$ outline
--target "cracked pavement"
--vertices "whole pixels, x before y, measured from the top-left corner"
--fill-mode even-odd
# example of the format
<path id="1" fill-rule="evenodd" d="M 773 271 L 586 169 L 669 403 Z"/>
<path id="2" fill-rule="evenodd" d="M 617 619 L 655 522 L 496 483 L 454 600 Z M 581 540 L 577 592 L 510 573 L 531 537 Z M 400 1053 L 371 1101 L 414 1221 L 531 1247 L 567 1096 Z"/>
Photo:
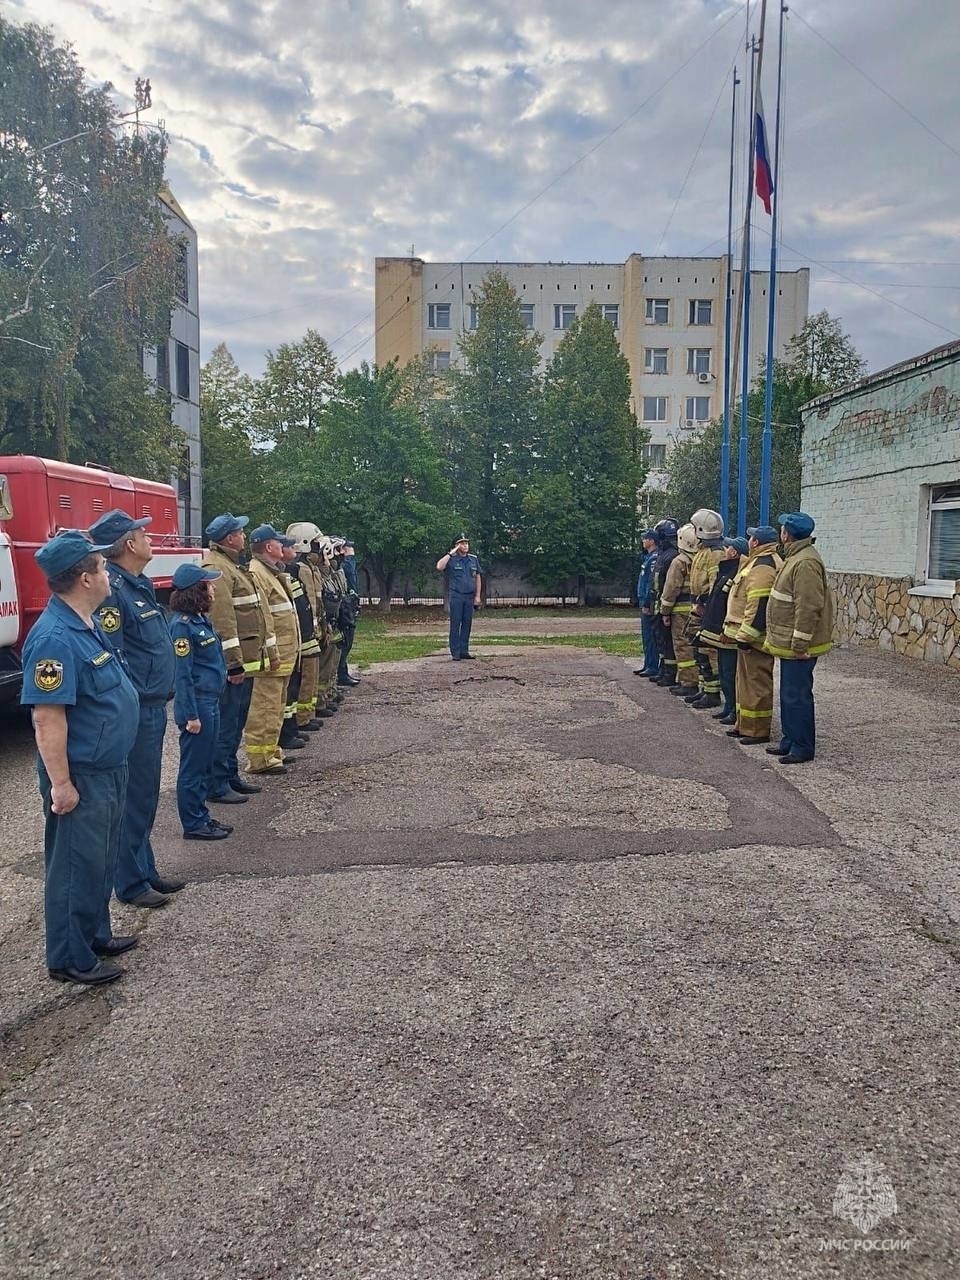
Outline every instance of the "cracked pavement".
<path id="1" fill-rule="evenodd" d="M 0 937 L 0 1276 L 197 1280 L 321 1277 L 339 1280 L 600 1280 L 834 1277 L 881 1265 L 923 1280 L 951 1275 L 960 1261 L 960 1163 L 956 1065 L 960 892 L 955 762 L 960 715 L 956 676 L 882 654 L 837 651 L 817 667 L 819 760 L 786 776 L 767 756 L 732 744 L 713 721 L 636 678 L 620 659 L 563 647 L 484 655 L 469 671 L 434 657 L 374 670 L 286 776 L 232 814 L 236 835 L 209 848 L 180 840 L 171 795 L 176 747 L 170 739 L 156 846 L 161 869 L 189 877 L 191 885 L 161 912 L 117 911 L 116 929 L 141 931 L 122 983 L 102 993 L 54 987 L 42 967 L 39 808 L 26 729 L 3 724 Z M 897 1212 L 866 1233 L 832 1213 L 843 1166 L 867 1153 L 882 1162 L 896 1192 Z M 865 1261 L 865 1240 L 887 1250 Z"/>

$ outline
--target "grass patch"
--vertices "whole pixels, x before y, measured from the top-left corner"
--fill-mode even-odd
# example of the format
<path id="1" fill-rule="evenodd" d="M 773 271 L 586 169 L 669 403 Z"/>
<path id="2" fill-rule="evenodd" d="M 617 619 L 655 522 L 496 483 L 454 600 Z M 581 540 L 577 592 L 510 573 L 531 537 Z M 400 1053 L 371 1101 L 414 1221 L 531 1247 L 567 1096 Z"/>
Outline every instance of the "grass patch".
<path id="1" fill-rule="evenodd" d="M 386 622 L 365 616 L 360 619 L 350 660 L 363 670 L 371 664 L 416 659 L 446 649 L 443 636 L 404 636 Z M 584 634 L 545 638 L 529 635 L 473 635 L 470 647 L 479 651 L 492 644 L 525 647 L 562 645 L 577 647 L 627 657 L 640 658 L 642 654 L 639 636 L 627 633 L 614 635 L 596 634 Z"/>

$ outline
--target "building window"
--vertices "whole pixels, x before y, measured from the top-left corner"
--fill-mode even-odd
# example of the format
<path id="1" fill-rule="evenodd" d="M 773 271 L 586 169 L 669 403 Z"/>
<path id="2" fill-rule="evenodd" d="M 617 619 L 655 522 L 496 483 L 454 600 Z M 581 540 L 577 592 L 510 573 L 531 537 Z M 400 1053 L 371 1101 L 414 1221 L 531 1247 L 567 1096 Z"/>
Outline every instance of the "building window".
<path id="1" fill-rule="evenodd" d="M 643 396 L 643 422 L 663 422 L 667 420 L 667 397 L 661 396 Z"/>
<path id="2" fill-rule="evenodd" d="M 479 308 L 478 304 L 472 303 L 469 304 L 468 323 L 469 330 L 474 331 L 478 328 Z"/>
<path id="3" fill-rule="evenodd" d="M 692 348 L 687 350 L 687 374 L 709 374 L 711 370 L 711 348 Z"/>
<path id="4" fill-rule="evenodd" d="M 929 527 L 929 538 L 926 573 L 926 581 L 931 582 L 953 583 L 960 578 L 960 484 L 944 488 L 933 488 L 930 492 Z"/>
<path id="5" fill-rule="evenodd" d="M 535 328 L 534 304 L 522 303 L 520 306 L 520 314 L 523 325 L 526 330 L 531 331 Z"/>
<path id="6" fill-rule="evenodd" d="M 669 324 L 669 299 L 659 298 L 647 298 L 645 305 L 645 318 L 647 323 L 654 324 Z"/>
<path id="7" fill-rule="evenodd" d="M 602 304 L 602 310 L 603 318 L 612 324 L 615 330 L 619 328 L 619 304 Z"/>
<path id="8" fill-rule="evenodd" d="M 576 315 L 576 304 L 554 304 L 554 328 L 558 330 L 568 330 L 572 325 Z"/>
<path id="9" fill-rule="evenodd" d="M 644 357 L 644 367 L 646 372 L 654 374 L 667 374 L 668 368 L 669 348 L 645 348 Z"/>
<path id="10" fill-rule="evenodd" d="M 164 341 L 157 346 L 156 379 L 158 387 L 168 392 L 170 391 L 169 343 Z"/>
<path id="11" fill-rule="evenodd" d="M 666 460 L 666 444 L 660 443 L 646 444 L 643 451 L 644 459 L 647 463 L 649 468 L 660 470 L 664 469 Z"/>
<path id="12" fill-rule="evenodd" d="M 430 353 L 430 366 L 431 372 L 436 373 L 450 369 L 451 355 L 450 351 L 435 350 Z"/>
<path id="13" fill-rule="evenodd" d="M 187 242 L 180 240 L 177 246 L 177 298 L 185 305 L 189 303 L 189 259 Z"/>
<path id="14" fill-rule="evenodd" d="M 712 299 L 690 299 L 689 304 L 689 325 L 712 325 Z"/>
<path id="15" fill-rule="evenodd" d="M 184 344 L 178 341 L 176 345 L 176 393 L 179 398 L 185 400 L 190 400 L 190 355 L 189 348 Z"/>
<path id="16" fill-rule="evenodd" d="M 451 304 L 428 304 L 428 329 L 450 329 Z"/>
<path id="17" fill-rule="evenodd" d="M 710 416 L 710 398 L 705 396 L 692 396 L 686 398 L 686 419 L 688 423 L 700 423 L 708 421 Z"/>

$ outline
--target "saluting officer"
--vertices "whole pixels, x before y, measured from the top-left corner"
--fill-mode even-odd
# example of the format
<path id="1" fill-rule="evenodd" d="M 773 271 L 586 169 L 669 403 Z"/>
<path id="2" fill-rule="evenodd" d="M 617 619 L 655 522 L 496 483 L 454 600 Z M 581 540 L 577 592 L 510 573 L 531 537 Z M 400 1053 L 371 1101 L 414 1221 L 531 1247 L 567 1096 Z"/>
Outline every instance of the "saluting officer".
<path id="1" fill-rule="evenodd" d="M 482 573 L 477 556 L 470 554 L 468 538 L 461 533 L 452 549 L 437 562 L 437 571 L 446 573 L 449 589 L 449 644 L 452 660 L 468 660 L 474 657 L 469 651 L 469 644 L 474 608 L 481 604 Z"/>
<path id="2" fill-rule="evenodd" d="M 234 828 L 213 818 L 206 805 L 211 764 L 219 733 L 220 713 L 219 700 L 226 683 L 227 670 L 220 637 L 211 624 L 208 612 L 214 598 L 214 583 L 223 578 L 219 570 L 193 564 L 183 564 L 174 573 L 171 606 L 174 611 L 168 626 L 175 658 L 174 720 L 180 731 L 180 765 L 177 782 L 177 805 L 185 839 L 218 840 L 228 836 Z"/>
<path id="3" fill-rule="evenodd" d="M 109 908 L 127 780 L 127 758 L 137 734 L 139 699 L 119 657 L 105 640 L 94 613 L 111 591 L 101 544 L 93 544 L 80 530 L 67 530 L 50 541 L 35 554 L 53 595 L 27 637 L 23 651 L 22 704 L 32 706 L 38 756 L 39 786 L 44 808 L 45 911 L 46 961 L 51 978 L 96 986 L 119 979 L 122 969 L 99 958 L 115 956 L 137 945 L 134 937 L 112 937 Z"/>
<path id="4" fill-rule="evenodd" d="M 114 888 L 119 900 L 143 907 L 160 908 L 170 899 L 166 896 L 182 889 L 185 882 L 160 876 L 150 838 L 159 802 L 163 743 L 167 724 L 166 704 L 173 692 L 174 660 L 165 614 L 144 571 L 153 554 L 146 530 L 151 517 L 135 519 L 122 510 L 113 510 L 101 516 L 89 530 L 95 542 L 107 545 L 111 594 L 99 609 L 99 623 L 113 646 L 122 653 L 140 700 L 136 738 L 129 757 L 129 781 L 120 839 Z"/>

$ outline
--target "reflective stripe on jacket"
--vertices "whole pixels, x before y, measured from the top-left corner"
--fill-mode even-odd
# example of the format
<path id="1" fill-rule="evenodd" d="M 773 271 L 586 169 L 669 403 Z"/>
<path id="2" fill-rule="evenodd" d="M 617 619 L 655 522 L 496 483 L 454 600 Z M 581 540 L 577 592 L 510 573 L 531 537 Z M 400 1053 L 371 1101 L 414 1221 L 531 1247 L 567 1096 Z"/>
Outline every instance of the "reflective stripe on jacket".
<path id="1" fill-rule="evenodd" d="M 771 588 L 782 562 L 775 549 L 776 544 L 770 543 L 760 546 L 748 556 L 736 576 L 728 597 L 727 611 L 723 631 L 724 635 L 738 644 L 748 644 L 755 648 L 762 648 L 767 625 L 767 606 Z"/>
<path id="2" fill-rule="evenodd" d="M 668 568 L 661 597 L 659 612 L 664 615 L 679 614 L 690 614 L 692 607 L 692 601 L 689 589 L 689 573 L 691 561 L 690 553 L 679 551 Z"/>
<path id="3" fill-rule="evenodd" d="M 295 608 L 289 591 L 287 574 L 257 556 L 251 562 L 251 572 L 257 587 L 266 604 L 272 622 L 272 634 L 267 637 L 267 649 L 274 648 L 281 662 L 277 671 L 263 673 L 281 676 L 292 674 L 299 652 L 299 629 Z"/>
<path id="4" fill-rule="evenodd" d="M 266 665 L 266 637 L 272 630 L 266 609 L 249 567 L 240 565 L 240 553 L 213 543 L 205 552 L 204 563 L 221 572 L 222 578 L 215 583 L 214 601 L 209 611 L 211 623 L 219 635 L 228 671 L 232 674 L 242 670 L 249 674 L 263 670 Z"/>

